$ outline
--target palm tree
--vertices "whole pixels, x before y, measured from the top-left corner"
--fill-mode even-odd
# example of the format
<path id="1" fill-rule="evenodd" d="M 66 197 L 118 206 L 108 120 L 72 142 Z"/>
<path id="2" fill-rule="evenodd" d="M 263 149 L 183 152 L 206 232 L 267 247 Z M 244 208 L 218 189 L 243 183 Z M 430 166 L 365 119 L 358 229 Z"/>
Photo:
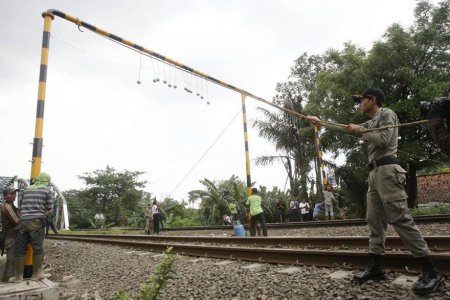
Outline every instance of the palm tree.
<path id="1" fill-rule="evenodd" d="M 282 155 L 274 156 L 261 156 L 256 159 L 257 165 L 268 165 L 273 163 L 277 160 L 282 162 L 286 170 L 287 175 L 292 196 L 306 198 L 307 194 L 308 173 L 311 169 L 311 164 L 314 160 L 315 153 L 314 146 L 314 134 L 310 124 L 302 120 L 283 111 L 272 112 L 264 108 L 258 108 L 265 116 L 265 120 L 258 120 L 254 121 L 253 126 L 259 130 L 259 136 L 267 139 L 273 142 L 277 151 Z M 274 99 L 274 103 L 290 110 L 301 113 L 303 100 L 298 89 L 298 85 L 292 82 L 285 82 L 287 83 L 278 84 L 276 90 L 278 93 Z"/>

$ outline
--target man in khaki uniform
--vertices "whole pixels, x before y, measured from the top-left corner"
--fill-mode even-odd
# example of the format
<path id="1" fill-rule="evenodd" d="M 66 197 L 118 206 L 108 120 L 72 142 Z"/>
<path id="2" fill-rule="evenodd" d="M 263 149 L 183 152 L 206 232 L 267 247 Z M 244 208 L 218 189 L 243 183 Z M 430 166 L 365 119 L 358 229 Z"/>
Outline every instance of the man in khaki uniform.
<path id="1" fill-rule="evenodd" d="M 420 260 L 423 266 L 423 273 L 413 287 L 414 292 L 418 294 L 425 294 L 436 290 L 443 280 L 442 276 L 433 264 L 428 247 L 421 234 L 408 211 L 406 200 L 407 196 L 404 187 L 406 181 L 405 170 L 397 163 L 397 155 L 398 127 L 363 133 L 364 129 L 369 129 L 398 124 L 399 122 L 396 114 L 390 108 L 382 108 L 382 103 L 385 98 L 383 91 L 377 88 L 369 87 L 359 96 L 353 96 L 354 100 L 359 103 L 361 112 L 370 116 L 371 120 L 359 125 L 349 124 L 344 128 L 327 124 L 323 125 L 330 129 L 362 136 L 368 145 L 369 162 L 368 166 L 369 172 L 369 188 L 367 194 L 367 212 L 366 219 L 371 233 L 369 243 L 369 252 L 370 258 L 367 270 L 354 276 L 354 281 L 365 282 L 369 280 L 382 280 L 386 278 L 382 264 L 382 260 L 385 250 L 385 232 L 389 223 L 394 227 L 405 246 Z M 314 124 L 320 124 L 320 120 L 314 116 L 307 116 L 307 120 Z"/>
<path id="2" fill-rule="evenodd" d="M 148 235 L 152 234 L 153 232 L 153 217 L 151 204 L 149 203 L 146 209 L 144 214 L 145 218 L 145 234 Z"/>

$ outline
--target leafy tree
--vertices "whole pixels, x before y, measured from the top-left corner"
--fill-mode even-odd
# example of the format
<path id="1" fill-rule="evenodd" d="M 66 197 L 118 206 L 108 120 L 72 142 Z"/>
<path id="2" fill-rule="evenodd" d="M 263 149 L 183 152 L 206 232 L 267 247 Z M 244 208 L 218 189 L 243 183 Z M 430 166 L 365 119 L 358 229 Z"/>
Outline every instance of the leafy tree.
<path id="1" fill-rule="evenodd" d="M 291 194 L 295 197 L 307 198 L 307 191 L 308 173 L 310 170 L 310 163 L 315 154 L 314 148 L 315 144 L 314 139 L 314 132 L 308 123 L 293 116 L 283 111 L 273 111 L 263 108 L 259 108 L 264 114 L 265 118 L 254 121 L 253 126 L 257 128 L 259 136 L 263 137 L 273 142 L 277 151 L 282 153 L 278 156 L 262 156 L 257 158 L 256 163 L 260 165 L 266 165 L 271 164 L 277 160 L 282 162 L 286 170 L 289 181 Z M 273 102 L 287 109 L 300 113 L 302 113 L 302 106 L 303 100 L 299 86 L 290 81 L 289 82 L 278 84 L 276 89 L 277 93 Z"/>
<path id="2" fill-rule="evenodd" d="M 245 215 L 245 208 L 243 205 L 243 201 L 246 197 L 246 186 L 243 181 L 239 180 L 237 176 L 233 175 L 229 179 L 217 182 L 206 179 L 200 180 L 200 183 L 204 185 L 205 190 L 194 190 L 189 192 L 189 202 L 193 203 L 200 200 L 201 211 L 198 212 L 201 213 L 206 206 L 210 209 L 210 224 L 222 224 L 222 218 L 223 214 L 229 214 L 229 203 L 232 201 L 237 204 L 238 212 L 242 219 Z"/>
<path id="3" fill-rule="evenodd" d="M 367 118 L 358 113 L 349 95 L 359 93 L 368 86 L 377 86 L 385 91 L 387 98 L 383 105 L 396 111 L 402 124 L 422 118 L 419 109 L 419 101 L 428 101 L 440 95 L 450 86 L 450 21 L 450 0 L 445 0 L 434 6 L 425 1 L 418 2 L 415 12 L 415 24 L 407 29 L 395 23 L 388 28 L 382 38 L 374 43 L 372 49 L 367 51 L 351 43 L 346 43 L 342 50 L 331 49 L 320 55 L 303 54 L 295 61 L 288 85 L 290 89 L 279 89 L 283 99 L 290 99 L 293 90 L 307 103 L 304 107 L 304 113 L 316 115 L 325 120 L 346 124 L 364 122 Z M 352 136 L 325 130 L 320 137 L 325 151 L 336 156 L 343 154 L 347 160 L 345 166 L 336 171 L 336 175 L 341 177 L 340 181 L 348 187 L 350 196 L 361 197 L 359 209 L 363 211 L 364 184 L 367 173 L 365 166 L 367 162 L 367 149 L 360 139 Z M 445 161 L 447 160 L 430 139 L 424 126 L 412 126 L 399 129 L 399 157 L 401 164 L 409 170 L 410 186 L 409 190 L 410 200 L 414 200 L 414 179 L 416 170 L 431 164 L 426 158 L 431 158 Z M 268 118 L 268 122 L 276 124 L 279 131 L 276 136 L 288 136 L 292 139 L 287 121 L 281 121 L 279 125 L 276 118 Z M 275 147 L 286 151 L 293 151 L 294 146 L 284 141 Z M 271 124 L 264 124 L 262 135 L 273 141 L 273 136 L 264 132 Z"/>
<path id="4" fill-rule="evenodd" d="M 95 212 L 89 204 L 90 200 L 84 197 L 79 190 L 71 189 L 63 192 L 65 198 L 67 202 L 69 215 L 69 223 L 71 228 L 85 228 L 94 227 L 94 222 L 93 217 Z"/>
<path id="5" fill-rule="evenodd" d="M 138 171 L 131 171 L 125 170 L 121 172 L 117 172 L 114 168 L 107 166 L 105 170 L 96 170 L 91 173 L 87 172 L 78 177 L 84 181 L 86 188 L 79 191 L 72 190 L 64 193 L 68 202 L 69 209 L 73 208 L 71 215 L 72 220 L 77 220 L 76 224 L 83 227 L 92 222 L 92 218 L 96 212 L 101 211 L 105 215 L 107 224 L 120 226 L 124 226 L 128 225 L 130 219 L 135 219 L 142 215 L 143 199 L 143 190 L 139 190 L 145 186 L 146 181 L 139 181 L 138 177 L 145 173 Z"/>

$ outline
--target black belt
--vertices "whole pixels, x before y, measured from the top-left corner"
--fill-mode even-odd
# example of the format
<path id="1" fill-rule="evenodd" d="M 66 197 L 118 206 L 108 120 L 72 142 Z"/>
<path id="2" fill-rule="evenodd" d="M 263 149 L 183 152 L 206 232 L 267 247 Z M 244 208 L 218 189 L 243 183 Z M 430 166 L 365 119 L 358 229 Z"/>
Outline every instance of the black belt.
<path id="1" fill-rule="evenodd" d="M 394 164 L 398 164 L 398 161 L 396 157 L 394 156 L 386 156 L 371 162 L 367 165 L 369 170 L 370 171 L 378 167 L 383 165 Z"/>

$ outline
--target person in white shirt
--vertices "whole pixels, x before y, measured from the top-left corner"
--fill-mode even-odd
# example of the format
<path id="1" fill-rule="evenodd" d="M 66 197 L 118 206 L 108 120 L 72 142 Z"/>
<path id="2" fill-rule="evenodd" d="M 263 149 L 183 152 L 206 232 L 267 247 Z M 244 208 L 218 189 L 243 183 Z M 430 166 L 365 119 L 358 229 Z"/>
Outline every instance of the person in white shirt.
<path id="1" fill-rule="evenodd" d="M 223 216 L 223 221 L 225 225 L 232 225 L 231 219 L 230 216 L 226 215 L 225 213 Z"/>
<path id="2" fill-rule="evenodd" d="M 159 235 L 160 233 L 160 217 L 158 205 L 156 200 L 153 201 L 152 211 L 153 219 L 154 233 Z"/>
<path id="3" fill-rule="evenodd" d="M 100 212 L 98 212 L 94 217 L 96 228 L 100 228 L 103 227 L 104 222 L 105 218 L 104 215 Z"/>
<path id="4" fill-rule="evenodd" d="M 301 216 L 301 220 L 304 221 L 309 221 L 309 214 L 310 206 L 307 200 L 301 200 L 300 204 L 299 205 L 300 212 Z"/>

